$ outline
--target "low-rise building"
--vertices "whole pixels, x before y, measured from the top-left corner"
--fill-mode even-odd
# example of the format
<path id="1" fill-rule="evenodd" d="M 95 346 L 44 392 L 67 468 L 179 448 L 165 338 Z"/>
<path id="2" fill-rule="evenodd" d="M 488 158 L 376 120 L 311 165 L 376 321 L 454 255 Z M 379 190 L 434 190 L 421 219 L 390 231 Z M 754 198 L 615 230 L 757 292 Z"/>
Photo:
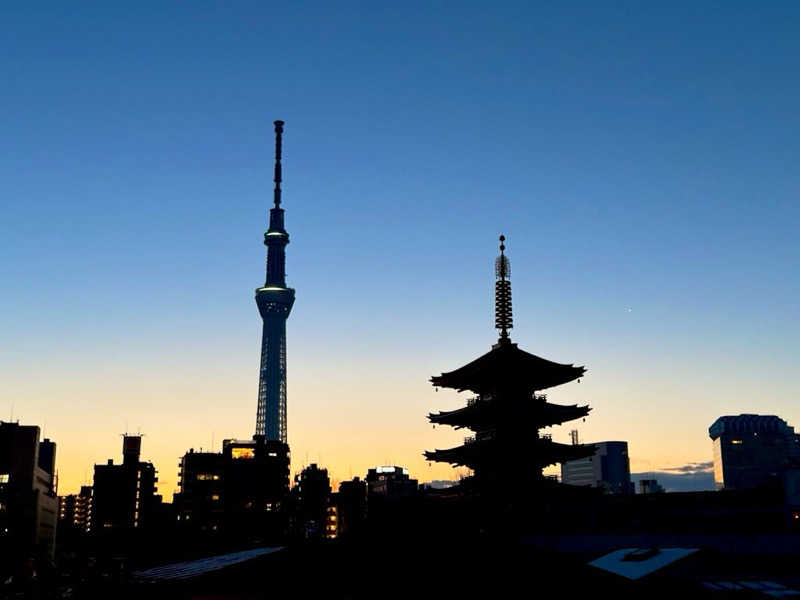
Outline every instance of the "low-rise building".
<path id="1" fill-rule="evenodd" d="M 59 538 L 63 537 L 68 531 L 73 531 L 80 534 L 89 532 L 91 527 L 91 509 L 93 493 L 92 486 L 85 485 L 80 488 L 80 493 L 61 496 L 58 497 L 58 524 Z"/>
<path id="2" fill-rule="evenodd" d="M 602 488 L 607 494 L 634 493 L 634 487 L 630 477 L 630 470 L 627 441 L 604 441 L 594 443 L 595 453 L 591 456 L 561 463 L 561 482 L 568 485 Z"/>
<path id="3" fill-rule="evenodd" d="M 371 496 L 382 496 L 389 498 L 407 497 L 416 495 L 419 487 L 417 480 L 411 479 L 407 468 L 398 466 L 379 466 L 368 470 L 366 481 L 368 488 L 368 494 Z"/>
<path id="4" fill-rule="evenodd" d="M 55 460 L 56 444 L 48 439 L 39 440 L 40 430 L 38 426 L 25 426 L 18 423 L 0 422 L 0 563 L 11 564 L 28 555 L 52 556 L 54 552 L 58 505 L 55 481 Z"/>
<path id="5" fill-rule="evenodd" d="M 157 473 L 153 463 L 140 461 L 141 443 L 141 435 L 123 435 L 123 464 L 114 464 L 113 459 L 108 459 L 107 464 L 95 465 L 91 517 L 91 531 L 96 534 L 106 534 L 147 528 L 154 512 L 154 507 L 161 500 L 156 494 Z"/>

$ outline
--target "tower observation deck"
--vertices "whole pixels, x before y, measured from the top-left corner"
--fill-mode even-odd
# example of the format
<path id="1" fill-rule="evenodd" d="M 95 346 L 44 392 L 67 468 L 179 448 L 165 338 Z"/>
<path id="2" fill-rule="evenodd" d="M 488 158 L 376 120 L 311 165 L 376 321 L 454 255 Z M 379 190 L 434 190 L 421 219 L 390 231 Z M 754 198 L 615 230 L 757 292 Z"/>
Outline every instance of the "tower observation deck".
<path id="1" fill-rule="evenodd" d="M 264 436 L 268 440 L 278 440 L 287 444 L 286 321 L 291 311 L 295 298 L 295 290 L 286 286 L 285 259 L 285 248 L 289 241 L 289 236 L 284 227 L 284 211 L 281 207 L 281 192 L 282 170 L 281 165 L 283 121 L 274 121 L 276 140 L 274 179 L 274 206 L 270 209 L 269 228 L 264 236 L 264 243 L 267 247 L 266 283 L 255 290 L 255 298 L 263 323 L 256 429 L 255 436 Z"/>

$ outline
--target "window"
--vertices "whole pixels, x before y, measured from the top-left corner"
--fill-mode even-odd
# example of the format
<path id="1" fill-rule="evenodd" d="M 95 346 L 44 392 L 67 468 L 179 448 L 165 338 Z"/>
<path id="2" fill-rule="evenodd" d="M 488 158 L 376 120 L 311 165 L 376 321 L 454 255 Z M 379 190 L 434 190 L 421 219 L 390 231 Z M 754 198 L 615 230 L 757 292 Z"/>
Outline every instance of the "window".
<path id="1" fill-rule="evenodd" d="M 732 438 L 731 443 L 735 445 L 739 445 L 743 443 L 741 439 L 733 439 Z"/>
<path id="2" fill-rule="evenodd" d="M 219 494 L 212 494 L 211 496 L 211 500 L 214 501 L 219 501 L 220 497 Z"/>
<path id="3" fill-rule="evenodd" d="M 9 482 L 9 474 L 5 473 L 6 474 L 0 474 L 0 484 Z"/>
<path id="4" fill-rule="evenodd" d="M 254 448 L 250 447 L 233 447 L 232 450 L 232 459 L 254 459 Z"/>

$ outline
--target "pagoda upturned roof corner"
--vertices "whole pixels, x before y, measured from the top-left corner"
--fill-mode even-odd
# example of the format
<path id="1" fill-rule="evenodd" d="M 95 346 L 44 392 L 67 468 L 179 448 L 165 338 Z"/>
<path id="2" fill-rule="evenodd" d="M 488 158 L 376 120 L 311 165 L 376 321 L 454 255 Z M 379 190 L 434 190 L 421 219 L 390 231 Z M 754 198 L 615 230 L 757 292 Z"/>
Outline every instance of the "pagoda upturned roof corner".
<path id="1" fill-rule="evenodd" d="M 522 350 L 514 343 L 496 344 L 488 353 L 455 370 L 431 377 L 430 381 L 436 387 L 452 388 L 459 391 L 470 390 L 478 394 L 490 391 L 498 386 L 498 382 L 515 387 L 523 387 L 532 391 L 537 391 L 564 384 L 579 378 L 587 371 L 584 367 L 553 362 Z"/>

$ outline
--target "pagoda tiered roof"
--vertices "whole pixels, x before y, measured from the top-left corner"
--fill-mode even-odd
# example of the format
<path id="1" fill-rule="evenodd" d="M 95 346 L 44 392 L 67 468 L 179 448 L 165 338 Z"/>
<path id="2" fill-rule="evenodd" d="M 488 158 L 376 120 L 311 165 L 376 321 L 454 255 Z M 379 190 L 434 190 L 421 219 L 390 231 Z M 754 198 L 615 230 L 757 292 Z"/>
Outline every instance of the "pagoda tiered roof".
<path id="1" fill-rule="evenodd" d="M 455 389 L 459 391 L 469 390 L 479 394 L 490 392 L 501 382 L 510 388 L 520 388 L 532 391 L 542 390 L 567 383 L 581 377 L 586 371 L 585 367 L 556 363 L 521 350 L 515 343 L 501 341 L 487 353 L 458 369 L 430 378 L 434 386 Z"/>
<path id="2" fill-rule="evenodd" d="M 537 398 L 524 403 L 516 410 L 516 415 L 532 425 L 538 427 L 544 427 L 556 425 L 586 416 L 592 408 L 586 406 L 553 404 Z M 498 421 L 497 405 L 494 401 L 477 399 L 464 407 L 450 411 L 429 414 L 428 418 L 431 423 L 453 426 L 457 429 L 465 427 L 478 428 L 494 424 Z"/>
<path id="3" fill-rule="evenodd" d="M 510 340 L 509 331 L 513 325 L 511 305 L 510 263 L 505 254 L 504 236 L 500 236 L 500 253 L 495 262 L 495 327 L 500 333 L 497 343 L 485 354 L 455 370 L 431 377 L 433 386 L 473 392 L 477 397 L 468 400 L 466 406 L 459 409 L 428 414 L 428 422 L 472 430 L 476 435 L 466 438 L 462 446 L 423 452 L 427 460 L 467 467 L 473 471 L 472 491 L 504 506 L 509 496 L 521 508 L 527 501 L 527 490 L 544 482 L 542 469 L 547 466 L 588 457 L 596 452 L 592 445 L 554 443 L 549 435 L 539 435 L 539 429 L 585 417 L 590 411 L 589 406 L 551 404 L 538 392 L 579 379 L 586 371 L 585 367 L 553 362 L 522 350 Z M 519 477 L 509 491 L 506 481 Z"/>
<path id="4" fill-rule="evenodd" d="M 573 445 L 554 442 L 547 438 L 536 438 L 520 447 L 526 458 L 526 462 L 531 465 L 540 468 L 558 463 L 592 456 L 596 450 L 593 445 Z M 498 449 L 496 440 L 492 439 L 470 441 L 458 447 L 424 452 L 426 459 L 441 462 L 447 462 L 454 466 L 463 466 L 474 468 L 495 456 Z"/>

